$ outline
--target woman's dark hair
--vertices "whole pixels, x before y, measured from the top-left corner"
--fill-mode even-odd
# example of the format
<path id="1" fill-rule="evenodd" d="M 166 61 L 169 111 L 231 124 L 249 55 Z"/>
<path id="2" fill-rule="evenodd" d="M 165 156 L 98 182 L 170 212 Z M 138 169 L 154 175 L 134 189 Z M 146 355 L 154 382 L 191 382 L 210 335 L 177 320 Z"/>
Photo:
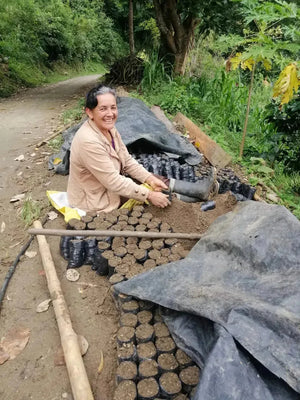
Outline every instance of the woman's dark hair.
<path id="1" fill-rule="evenodd" d="M 115 89 L 114 89 L 101 84 L 96 87 L 92 88 L 88 93 L 86 97 L 85 108 L 88 108 L 92 110 L 98 105 L 97 95 L 102 95 L 108 93 L 112 94 L 116 99 L 116 96 L 117 98 Z"/>

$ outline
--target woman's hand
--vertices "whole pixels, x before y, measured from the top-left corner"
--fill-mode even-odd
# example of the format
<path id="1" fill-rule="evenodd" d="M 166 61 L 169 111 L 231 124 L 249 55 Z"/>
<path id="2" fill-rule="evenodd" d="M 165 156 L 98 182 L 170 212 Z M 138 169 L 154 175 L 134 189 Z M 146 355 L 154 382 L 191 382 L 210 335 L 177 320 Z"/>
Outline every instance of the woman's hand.
<path id="1" fill-rule="evenodd" d="M 162 208 L 164 208 L 171 204 L 169 200 L 168 195 L 164 194 L 160 192 L 154 191 L 150 191 L 148 196 L 147 199 L 155 206 Z"/>
<path id="2" fill-rule="evenodd" d="M 162 190 L 167 190 L 168 188 L 164 182 L 158 178 L 153 175 L 151 175 L 146 181 L 146 183 L 150 185 L 153 189 L 154 191 L 159 192 Z"/>

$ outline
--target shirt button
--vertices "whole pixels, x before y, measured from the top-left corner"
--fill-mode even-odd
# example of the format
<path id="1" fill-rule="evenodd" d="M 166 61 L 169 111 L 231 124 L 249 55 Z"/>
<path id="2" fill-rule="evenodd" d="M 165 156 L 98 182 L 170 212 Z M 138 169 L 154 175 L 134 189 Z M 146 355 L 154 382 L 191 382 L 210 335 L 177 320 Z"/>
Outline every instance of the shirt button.
<path id="1" fill-rule="evenodd" d="M 144 196 L 147 194 L 144 192 L 140 193 Z"/>
<path id="2" fill-rule="evenodd" d="M 137 189 L 135 189 L 135 193 L 138 193 L 140 191 Z"/>

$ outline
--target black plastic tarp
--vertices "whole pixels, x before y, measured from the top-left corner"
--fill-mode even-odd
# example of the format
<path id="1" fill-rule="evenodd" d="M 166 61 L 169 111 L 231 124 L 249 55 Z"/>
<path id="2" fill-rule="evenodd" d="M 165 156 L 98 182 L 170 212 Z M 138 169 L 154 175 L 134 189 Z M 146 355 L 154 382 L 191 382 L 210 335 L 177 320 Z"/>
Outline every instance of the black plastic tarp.
<path id="1" fill-rule="evenodd" d="M 141 100 L 128 97 L 120 97 L 118 103 L 118 118 L 116 126 L 119 131 L 126 146 L 130 146 L 134 143 L 140 142 L 144 149 L 146 150 L 148 145 L 154 146 L 159 150 L 180 155 L 189 165 L 196 165 L 201 162 L 201 155 L 193 145 L 184 137 L 170 132 L 167 128 Z"/>
<path id="2" fill-rule="evenodd" d="M 248 201 L 238 205 L 235 210 L 217 219 L 185 259 L 158 267 L 117 285 L 116 290 L 160 305 L 167 309 L 165 319 L 178 345 L 188 352 L 203 370 L 194 400 L 212 400 L 234 399 L 249 400 L 257 399 L 288 400 L 299 399 L 300 383 L 300 222 L 284 207 Z"/>
<path id="3" fill-rule="evenodd" d="M 172 133 L 167 128 L 141 100 L 128 97 L 118 97 L 118 117 L 116 126 L 126 146 L 128 147 L 133 145 L 138 146 L 146 152 L 149 147 L 157 150 L 176 154 L 182 157 L 185 162 L 191 165 L 196 165 L 201 162 L 202 156 L 192 144 L 183 136 Z M 59 153 L 52 155 L 49 159 L 49 169 L 55 169 L 56 172 L 62 174 L 68 174 L 69 168 L 69 153 L 72 141 L 75 134 L 83 122 L 63 131 L 64 142 Z M 62 162 L 58 164 L 53 161 L 60 158 Z"/>

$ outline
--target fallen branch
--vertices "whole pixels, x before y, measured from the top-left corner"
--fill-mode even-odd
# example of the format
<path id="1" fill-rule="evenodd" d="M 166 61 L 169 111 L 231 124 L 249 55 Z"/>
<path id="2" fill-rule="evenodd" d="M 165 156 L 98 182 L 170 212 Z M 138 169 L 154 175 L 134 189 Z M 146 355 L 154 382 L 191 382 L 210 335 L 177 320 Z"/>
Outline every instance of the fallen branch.
<path id="1" fill-rule="evenodd" d="M 72 126 L 72 123 L 70 123 L 65 126 L 63 131 L 60 130 L 52 134 L 38 143 L 36 146 L 37 148 L 42 146 L 42 145 L 46 144 L 51 140 L 68 129 Z"/>

